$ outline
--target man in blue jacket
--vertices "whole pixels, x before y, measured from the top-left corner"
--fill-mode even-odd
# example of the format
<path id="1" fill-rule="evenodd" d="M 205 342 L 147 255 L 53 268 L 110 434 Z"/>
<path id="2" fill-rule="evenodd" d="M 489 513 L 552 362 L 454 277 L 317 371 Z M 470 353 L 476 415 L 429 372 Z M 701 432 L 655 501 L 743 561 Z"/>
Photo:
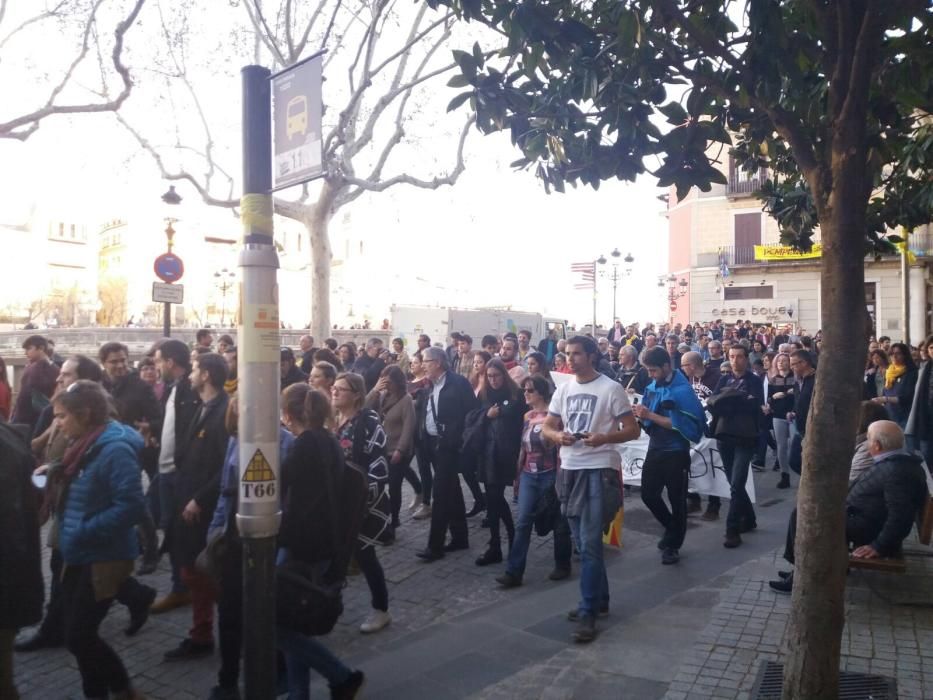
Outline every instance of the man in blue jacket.
<path id="1" fill-rule="evenodd" d="M 634 407 L 633 411 L 649 436 L 649 445 L 643 466 L 641 494 L 644 503 L 666 530 L 658 545 L 662 552 L 662 564 L 669 565 L 679 562 L 679 551 L 685 538 L 687 513 L 687 488 L 689 477 L 691 443 L 697 443 L 702 438 L 705 425 L 705 413 L 691 386 L 682 373 L 674 371 L 669 353 L 660 347 L 654 347 L 644 352 L 643 363 L 653 381 L 647 387 L 643 402 Z M 660 493 L 666 488 L 670 510 L 663 500 Z"/>

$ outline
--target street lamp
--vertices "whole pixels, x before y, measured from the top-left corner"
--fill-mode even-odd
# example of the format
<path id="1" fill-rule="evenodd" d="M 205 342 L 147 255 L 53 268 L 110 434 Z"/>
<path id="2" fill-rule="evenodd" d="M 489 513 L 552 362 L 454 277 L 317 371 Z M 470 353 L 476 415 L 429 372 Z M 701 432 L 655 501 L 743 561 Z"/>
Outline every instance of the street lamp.
<path id="1" fill-rule="evenodd" d="M 166 210 L 171 210 L 180 205 L 182 200 L 181 196 L 175 191 L 175 185 L 170 185 L 168 191 L 164 193 L 161 197 L 162 202 L 166 205 Z M 165 217 L 166 226 L 165 233 L 167 241 L 167 252 L 171 254 L 173 246 L 173 240 L 175 233 L 173 226 L 179 219 L 170 215 Z M 171 302 L 164 302 L 163 325 L 163 335 L 170 338 L 171 326 Z"/>
<path id="2" fill-rule="evenodd" d="M 617 298 L 617 289 L 619 281 L 624 277 L 630 276 L 632 271 L 631 265 L 634 261 L 634 257 L 629 252 L 623 259 L 627 266 L 621 274 L 619 271 L 619 263 L 613 261 L 613 269 L 612 273 L 609 277 L 613 284 L 613 297 L 612 318 L 614 323 L 616 318 Z M 621 258 L 621 253 L 616 247 L 610 254 L 615 261 Z"/>
<path id="3" fill-rule="evenodd" d="M 677 310 L 677 299 L 684 297 L 687 293 L 687 289 L 689 284 L 685 277 L 678 279 L 673 273 L 668 276 L 661 276 L 658 280 L 658 287 L 663 289 L 666 285 L 669 304 L 669 308 L 672 313 Z"/>
<path id="4" fill-rule="evenodd" d="M 236 273 L 225 268 L 214 273 L 215 279 L 222 294 L 222 301 L 221 328 L 225 328 L 225 300 L 227 292 L 234 287 L 235 281 Z"/>

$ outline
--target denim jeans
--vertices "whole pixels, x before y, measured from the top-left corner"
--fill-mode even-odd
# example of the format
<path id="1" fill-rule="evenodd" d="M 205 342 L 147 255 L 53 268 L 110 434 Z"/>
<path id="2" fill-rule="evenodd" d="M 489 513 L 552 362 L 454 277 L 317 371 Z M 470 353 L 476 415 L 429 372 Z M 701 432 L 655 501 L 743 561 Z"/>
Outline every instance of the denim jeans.
<path id="1" fill-rule="evenodd" d="M 578 608 L 581 615 L 588 615 L 595 618 L 601 607 L 608 607 L 609 601 L 608 581 L 603 556 L 602 469 L 585 469 L 579 478 L 586 479 L 586 500 L 579 515 L 567 518 L 574 539 L 581 556 L 581 571 L 580 582 L 581 598 Z"/>
<path id="2" fill-rule="evenodd" d="M 557 470 L 532 473 L 523 471 L 520 476 L 518 511 L 514 540 L 509 555 L 506 571 L 519 579 L 523 576 L 534 523 L 536 505 L 541 497 L 555 485 Z M 561 515 L 554 527 L 553 535 L 554 543 L 555 567 L 563 569 L 570 569 L 571 549 L 568 527 L 565 519 Z"/>
<path id="3" fill-rule="evenodd" d="M 785 419 L 773 418 L 773 423 L 775 438 L 777 445 L 777 455 L 782 474 L 790 474 L 790 462 L 789 458 L 791 441 L 791 422 Z"/>
<path id="4" fill-rule="evenodd" d="M 325 678 L 332 687 L 345 682 L 352 672 L 348 667 L 317 639 L 280 626 L 276 630 L 277 647 L 284 653 L 286 659 L 288 682 L 288 700 L 309 700 L 310 669 L 313 669 Z"/>
<path id="5" fill-rule="evenodd" d="M 719 441 L 719 449 L 722 456 L 724 467 L 730 482 L 730 503 L 726 523 L 726 533 L 739 533 L 744 525 L 752 525 L 756 523 L 756 516 L 746 488 L 750 464 L 755 449 L 754 445 L 738 444 L 731 441 Z"/>

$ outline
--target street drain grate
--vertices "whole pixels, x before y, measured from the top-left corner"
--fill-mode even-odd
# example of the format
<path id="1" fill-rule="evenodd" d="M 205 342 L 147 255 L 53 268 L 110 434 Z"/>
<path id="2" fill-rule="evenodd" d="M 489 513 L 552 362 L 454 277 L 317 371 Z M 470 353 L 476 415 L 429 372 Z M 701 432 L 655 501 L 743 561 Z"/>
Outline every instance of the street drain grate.
<path id="1" fill-rule="evenodd" d="M 896 679 L 881 676 L 847 672 L 840 672 L 838 700 L 898 700 Z M 750 696 L 752 700 L 781 700 L 783 683 L 783 664 L 765 660 L 761 665 Z"/>

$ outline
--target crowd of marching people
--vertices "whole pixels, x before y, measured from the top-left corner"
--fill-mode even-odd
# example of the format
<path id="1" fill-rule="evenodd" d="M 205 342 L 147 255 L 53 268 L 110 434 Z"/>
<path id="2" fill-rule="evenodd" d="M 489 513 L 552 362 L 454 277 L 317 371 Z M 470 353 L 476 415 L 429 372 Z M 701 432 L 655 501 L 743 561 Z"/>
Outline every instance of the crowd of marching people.
<path id="1" fill-rule="evenodd" d="M 640 497 L 665 531 L 658 544 L 663 565 L 678 564 L 691 511 L 712 522 L 720 518 L 720 497 L 690 491 L 690 449 L 705 436 L 716 440 L 730 488 L 723 545 L 735 549 L 758 524 L 746 487 L 750 471 L 765 471 L 770 449 L 779 489 L 792 488 L 792 473 L 798 474 L 822 341 L 790 328 L 753 327 L 751 323 L 625 326 L 617 321 L 605 336 L 544 337 L 535 344 L 529 330 L 475 339 L 456 331 L 444 345 L 422 334 L 413 346 L 372 337 L 364 346 L 302 336 L 299 349 L 281 348 L 281 520 L 277 565 L 277 641 L 289 698 L 308 698 L 311 669 L 326 678 L 333 698 L 357 698 L 364 674 L 345 665 L 322 641 L 341 613 L 340 590 L 351 571 L 363 574 L 372 608 L 358 630 L 371 635 L 391 624 L 390 592 L 378 552 L 394 542 L 404 508 L 413 519 L 429 521 L 427 540 L 417 556 L 425 565 L 471 547 L 467 520 L 482 515 L 487 538 L 474 564 L 499 570 L 494 580 L 505 589 L 522 586 L 532 534 L 553 535 L 553 581 L 565 580 L 578 559 L 580 600 L 568 614 L 574 640 L 583 644 L 596 638 L 596 619 L 609 613 L 609 586 L 603 556 L 603 534 L 623 502 L 620 445 L 648 434 Z M 0 438 L 4 455 L 0 478 L 0 566 L 0 679 L 0 698 L 14 698 L 11 654 L 64 646 L 75 656 L 86 698 L 140 698 L 116 650 L 98 631 L 115 599 L 130 612 L 125 635 L 135 635 L 151 616 L 190 605 L 192 627 L 179 646 L 165 651 L 166 662 L 209 656 L 219 647 L 220 667 L 211 700 L 238 698 L 242 642 L 242 547 L 236 527 L 239 487 L 237 348 L 232 337 L 201 330 L 193 348 L 176 339 L 161 340 L 133 368 L 127 346 L 115 341 L 100 346 L 98 357 L 58 356 L 49 340 L 36 334 L 22 343 L 28 362 L 14 406 L 0 361 Z M 851 476 L 849 537 L 858 557 L 895 555 L 927 493 L 922 463 L 933 464 L 933 376 L 933 336 L 917 349 L 881 337 L 867 348 L 861 423 Z M 172 588 L 161 597 L 142 581 L 167 554 Z M 44 612 L 38 528 L 45 525 L 51 584 Z M 770 586 L 783 593 L 793 588 L 793 572 L 786 572 Z M 795 517 L 791 517 L 785 557 L 793 563 Z M 316 590 L 312 614 L 295 597 Z M 16 630 L 38 623 L 34 633 L 16 638 Z M 403 504 L 403 482 L 411 487 L 412 501 Z M 460 478 L 473 498 L 468 510 Z"/>

